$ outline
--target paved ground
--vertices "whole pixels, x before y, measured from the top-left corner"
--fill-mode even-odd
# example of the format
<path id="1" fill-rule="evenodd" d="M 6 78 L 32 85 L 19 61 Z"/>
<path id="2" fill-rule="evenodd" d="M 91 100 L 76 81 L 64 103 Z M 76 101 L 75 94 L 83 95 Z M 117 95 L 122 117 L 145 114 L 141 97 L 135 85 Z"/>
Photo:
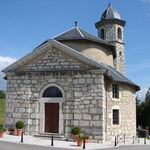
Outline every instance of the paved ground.
<path id="1" fill-rule="evenodd" d="M 45 146 L 50 147 L 51 143 L 51 139 L 47 139 L 39 138 L 31 136 L 26 136 L 25 134 L 24 139 L 24 144 L 28 144 L 41 146 Z M 59 141 L 54 139 L 54 146 L 60 148 L 72 149 L 76 150 L 75 149 L 79 150 L 83 148 L 82 147 L 78 147 L 76 142 L 66 141 Z M 87 143 L 86 146 L 88 150 L 98 149 L 111 148 L 112 148 L 114 144 L 110 143 L 103 144 L 97 143 Z M 22 138 L 18 136 L 5 134 L 4 138 L 0 138 L 0 141 L 7 142 L 15 143 L 20 144 L 20 139 Z M 35 150 L 35 148 L 33 149 Z"/>
<path id="2" fill-rule="evenodd" d="M 15 143 L 3 142 L 0 141 L 0 150 L 65 150 L 67 149 L 63 149 L 59 148 L 59 149 L 52 147 L 44 147 L 36 145 L 32 145 L 22 144 Z"/>
<path id="3" fill-rule="evenodd" d="M 5 134 L 4 138 L 0 138 L 0 150 L 68 150 L 82 150 L 83 148 L 77 146 L 76 142 L 66 141 L 59 141 L 54 139 L 54 147 L 51 147 L 51 139 L 36 138 L 36 137 L 24 135 L 24 141 L 22 144 L 20 141 L 21 137 L 18 136 Z M 140 143 L 142 145 L 135 145 L 133 146 L 130 142 L 129 144 L 131 145 L 125 144 L 127 145 L 122 145 L 119 147 L 115 147 L 114 149 L 114 143 L 107 143 L 103 144 L 97 143 L 86 143 L 86 150 L 102 150 L 106 149 L 111 150 L 150 150 L 150 145 L 150 140 L 147 140 L 147 144 L 149 144 L 149 145 L 144 145 L 144 140 L 142 139 L 141 138 Z"/>
<path id="4" fill-rule="evenodd" d="M 58 148 L 49 146 L 45 147 L 40 146 L 36 145 L 30 145 L 24 144 L 12 143 L 8 142 L 0 141 L 0 150 L 67 150 L 64 148 Z M 106 150 L 150 150 L 150 145 L 139 145 L 137 146 L 122 146 L 114 148 L 108 149 Z M 70 149 L 69 147 L 69 150 L 73 150 L 75 149 Z"/>
<path id="5" fill-rule="evenodd" d="M 150 145 L 135 145 L 133 146 L 122 146 L 110 149 L 106 149 L 109 150 L 150 150 Z"/>

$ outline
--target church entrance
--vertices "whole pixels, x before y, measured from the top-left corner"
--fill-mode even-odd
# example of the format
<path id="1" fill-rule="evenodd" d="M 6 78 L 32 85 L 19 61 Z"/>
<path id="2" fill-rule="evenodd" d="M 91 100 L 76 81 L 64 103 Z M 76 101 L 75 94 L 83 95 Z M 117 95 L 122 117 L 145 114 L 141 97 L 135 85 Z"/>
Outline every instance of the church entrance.
<path id="1" fill-rule="evenodd" d="M 64 99 L 64 93 L 63 89 L 59 85 L 53 84 L 49 84 L 45 86 L 41 89 L 40 96 L 40 115 L 39 113 L 40 121 L 40 130 L 39 128 L 40 133 L 54 133 L 63 134 L 64 132 L 64 122 L 62 110 Z"/>
<path id="2" fill-rule="evenodd" d="M 59 103 L 45 103 L 45 132 L 54 133 L 58 133 L 59 131 Z"/>
<path id="3" fill-rule="evenodd" d="M 45 127 L 44 131 L 50 133 L 59 133 L 59 103 L 56 101 L 60 98 L 62 98 L 62 93 L 59 88 L 58 88 L 54 86 L 51 86 L 49 87 L 45 90 L 43 94 L 43 98 L 44 98 L 48 101 L 46 102 L 45 103 Z"/>

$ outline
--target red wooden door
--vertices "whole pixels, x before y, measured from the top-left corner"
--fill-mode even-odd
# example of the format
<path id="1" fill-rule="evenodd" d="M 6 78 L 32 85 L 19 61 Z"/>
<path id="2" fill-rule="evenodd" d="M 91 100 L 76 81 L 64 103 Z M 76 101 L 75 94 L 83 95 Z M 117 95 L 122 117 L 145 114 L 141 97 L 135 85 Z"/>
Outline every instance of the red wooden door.
<path id="1" fill-rule="evenodd" d="M 59 129 L 58 131 L 59 127 L 59 103 L 45 103 L 45 132 L 54 133 L 58 133 Z"/>

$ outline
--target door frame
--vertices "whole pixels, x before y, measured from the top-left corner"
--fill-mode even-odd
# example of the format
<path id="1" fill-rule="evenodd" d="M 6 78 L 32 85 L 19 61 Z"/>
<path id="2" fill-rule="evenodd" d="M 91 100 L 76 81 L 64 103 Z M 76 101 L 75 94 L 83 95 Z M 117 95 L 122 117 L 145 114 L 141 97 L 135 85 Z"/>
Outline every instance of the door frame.
<path id="1" fill-rule="evenodd" d="M 58 132 L 59 134 L 63 134 L 64 130 L 63 132 L 64 126 L 63 119 L 62 108 L 62 98 L 60 99 L 56 98 L 58 99 L 53 98 L 51 99 L 46 100 L 44 99 L 40 99 L 40 116 L 41 114 L 40 119 L 40 133 L 44 133 L 45 131 L 45 103 L 59 103 L 59 127 Z M 57 102 L 60 101 L 61 101 L 61 102 Z"/>
<path id="2" fill-rule="evenodd" d="M 39 105 L 40 103 L 39 110 L 40 108 L 39 115 L 40 122 L 39 126 L 40 124 L 39 131 L 41 133 L 45 133 L 45 103 L 59 103 L 59 126 L 58 133 L 60 134 L 64 134 L 64 121 L 62 111 L 62 103 L 65 102 L 64 95 L 64 91 L 59 85 L 55 84 L 49 84 L 45 86 L 44 86 L 41 91 L 40 94 Z M 59 98 L 61 97 L 51 98 L 46 98 L 42 97 L 43 94 L 45 90 L 49 87 L 52 87 L 50 86 L 54 86 L 60 89 L 62 93 L 62 94 L 63 97 Z"/>

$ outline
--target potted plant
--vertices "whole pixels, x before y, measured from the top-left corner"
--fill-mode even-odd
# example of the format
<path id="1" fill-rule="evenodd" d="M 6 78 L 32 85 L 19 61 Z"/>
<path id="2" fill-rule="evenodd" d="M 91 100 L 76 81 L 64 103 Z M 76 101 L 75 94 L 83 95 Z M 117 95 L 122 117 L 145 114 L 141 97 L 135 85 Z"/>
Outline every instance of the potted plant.
<path id="1" fill-rule="evenodd" d="M 71 132 L 73 141 L 76 142 L 76 137 L 81 133 L 81 129 L 79 127 L 75 127 L 73 128 L 72 128 Z"/>
<path id="2" fill-rule="evenodd" d="M 23 131 L 22 129 L 24 128 L 24 122 L 20 121 L 19 120 L 16 124 L 17 132 L 17 136 L 21 136 Z"/>
<path id="3" fill-rule="evenodd" d="M 11 127 L 8 129 L 10 135 L 15 135 L 15 129 Z"/>
<path id="4" fill-rule="evenodd" d="M 83 142 L 83 138 L 85 138 L 81 135 L 77 135 L 76 138 L 77 146 L 80 146 L 81 147 Z"/>
<path id="5" fill-rule="evenodd" d="M 2 127 L 4 126 L 0 126 L 0 138 L 4 137 L 4 132 L 7 130 Z"/>

